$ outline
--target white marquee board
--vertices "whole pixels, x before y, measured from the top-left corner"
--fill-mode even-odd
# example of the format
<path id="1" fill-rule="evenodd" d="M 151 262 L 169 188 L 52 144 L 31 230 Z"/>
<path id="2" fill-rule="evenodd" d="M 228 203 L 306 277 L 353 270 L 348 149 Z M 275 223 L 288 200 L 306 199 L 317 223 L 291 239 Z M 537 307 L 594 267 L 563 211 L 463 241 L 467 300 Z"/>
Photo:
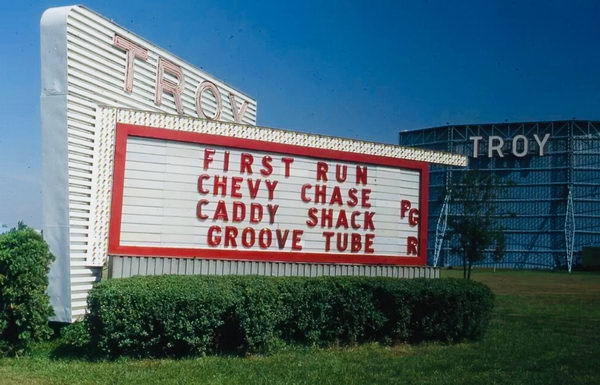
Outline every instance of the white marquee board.
<path id="1" fill-rule="evenodd" d="M 423 265 L 426 261 L 428 169 L 427 163 L 355 153 L 310 148 L 269 142 L 122 124 L 117 123 L 116 156 L 113 178 L 109 255 L 178 256 L 268 261 Z"/>

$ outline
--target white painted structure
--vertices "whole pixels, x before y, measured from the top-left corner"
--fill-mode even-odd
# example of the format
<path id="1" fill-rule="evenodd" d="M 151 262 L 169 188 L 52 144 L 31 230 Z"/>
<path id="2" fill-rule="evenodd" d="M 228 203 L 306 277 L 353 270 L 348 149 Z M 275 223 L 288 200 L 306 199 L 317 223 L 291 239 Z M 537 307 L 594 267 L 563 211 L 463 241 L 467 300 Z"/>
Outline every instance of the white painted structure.
<path id="1" fill-rule="evenodd" d="M 101 264 L 89 259 L 90 243 L 94 235 L 90 233 L 91 193 L 94 182 L 92 175 L 96 162 L 93 154 L 97 150 L 96 131 L 96 119 L 99 104 L 171 113 L 178 113 L 173 94 L 165 91 L 160 94 L 160 103 L 157 104 L 157 83 L 176 82 L 173 74 L 162 69 L 164 76 L 159 78 L 159 58 L 180 69 L 183 76 L 181 95 L 182 113 L 197 117 L 199 112 L 214 117 L 218 105 L 211 84 L 215 85 L 219 92 L 221 108 L 218 119 L 225 121 L 238 121 L 245 124 L 256 124 L 256 101 L 204 72 L 81 5 L 48 9 L 41 18 L 42 93 L 41 98 L 43 139 L 43 157 L 44 235 L 57 259 L 51 270 L 49 291 L 56 314 L 55 320 L 68 321 L 85 313 L 87 292 L 99 277 Z M 128 45 L 142 48 L 146 53 L 145 58 L 134 57 L 132 61 L 128 50 L 121 48 Z M 235 108 L 231 108 L 231 99 L 236 102 Z M 197 97 L 200 86 L 203 91 Z"/>
<path id="2" fill-rule="evenodd" d="M 466 158 L 459 155 L 266 128 L 256 127 L 256 101 L 84 7 L 73 6 L 49 9 L 41 19 L 43 161 L 44 236 L 57 258 L 51 268 L 49 292 L 56 315 L 55 320 L 69 322 L 85 314 L 87 294 L 109 260 L 108 242 L 110 229 L 112 193 L 114 180 L 116 127 L 119 123 L 146 126 L 179 132 L 215 135 L 309 148 L 318 151 L 334 150 L 359 154 L 462 166 L 466 164 Z M 130 137 L 133 151 L 137 148 L 137 156 L 146 156 L 143 172 L 149 182 L 153 178 L 167 180 L 173 170 L 154 170 L 147 166 L 170 147 L 178 148 L 179 144 L 153 141 L 157 151 L 143 151 L 150 143 Z M 264 261 L 229 260 L 226 272 L 266 271 L 277 266 Z M 408 171 L 405 176 L 409 182 L 401 192 L 409 197 L 415 186 Z M 124 227 L 123 234 L 133 243 L 141 241 L 133 236 L 136 228 Z M 130 200 L 125 207 L 132 225 L 137 218 Z M 126 186 L 131 197 L 135 188 L 134 175 L 130 173 Z M 367 275 L 390 269 L 360 269 Z M 186 157 L 177 148 L 174 160 L 178 161 Z M 172 212 L 158 217 L 163 222 L 173 217 Z M 174 236 L 181 230 L 171 229 L 165 235 Z M 206 266 L 221 262 L 205 258 Z M 170 240 L 166 246 L 177 246 Z M 332 265 L 323 265 L 326 272 Z M 191 148 L 192 155 L 199 148 Z M 116 259 L 123 256 L 112 253 Z"/>

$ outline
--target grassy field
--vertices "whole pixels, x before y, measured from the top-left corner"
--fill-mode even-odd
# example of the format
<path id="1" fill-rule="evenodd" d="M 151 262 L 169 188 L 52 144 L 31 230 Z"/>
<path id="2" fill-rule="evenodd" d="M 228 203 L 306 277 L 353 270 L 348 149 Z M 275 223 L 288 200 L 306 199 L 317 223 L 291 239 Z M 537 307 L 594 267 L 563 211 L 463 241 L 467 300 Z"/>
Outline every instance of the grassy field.
<path id="1" fill-rule="evenodd" d="M 494 318 L 486 337 L 480 342 L 450 345 L 438 344 L 404 345 L 385 347 L 374 344 L 350 348 L 318 349 L 293 349 L 268 356 L 238 357 L 210 357 L 176 360 L 137 360 L 125 359 L 112 362 L 89 362 L 72 358 L 56 358 L 56 342 L 44 343 L 28 356 L 14 359 L 0 359 L 0 384 L 320 384 L 528 384 L 600 384 L 600 274 L 505 271 L 474 271 L 474 278 L 489 285 L 497 295 Z M 442 271 L 443 276 L 460 276 L 459 271 Z"/>

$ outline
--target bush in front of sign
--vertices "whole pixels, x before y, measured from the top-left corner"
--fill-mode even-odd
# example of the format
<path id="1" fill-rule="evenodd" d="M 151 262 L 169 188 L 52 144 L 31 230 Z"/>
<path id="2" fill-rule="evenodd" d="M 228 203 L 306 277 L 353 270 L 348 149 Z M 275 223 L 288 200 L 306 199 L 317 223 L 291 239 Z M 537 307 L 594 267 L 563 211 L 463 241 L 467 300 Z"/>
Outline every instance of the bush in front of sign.
<path id="1" fill-rule="evenodd" d="M 405 280 L 385 278 L 347 277 L 322 277 L 318 278 L 238 276 L 215 277 L 199 276 L 148 276 L 110 280 L 100 283 L 91 291 L 88 300 L 90 312 L 81 324 L 74 325 L 67 329 L 65 344 L 78 345 L 87 344 L 86 349 L 107 356 L 125 355 L 139 357 L 183 356 L 222 353 L 263 353 L 285 344 L 311 346 L 345 345 L 371 341 L 388 343 L 405 341 L 416 342 L 425 340 L 456 341 L 479 338 L 486 329 L 493 306 L 493 295 L 488 287 L 480 283 L 453 279 L 428 280 L 422 279 Z"/>
<path id="2" fill-rule="evenodd" d="M 40 234 L 20 222 L 18 227 L 0 235 L 0 355 L 17 355 L 27 350 L 31 343 L 47 339 L 53 332 L 48 324 L 48 319 L 53 313 L 47 294 L 49 264 L 54 258 Z"/>
<path id="3" fill-rule="evenodd" d="M 463 339 L 478 339 L 483 336 L 491 318 L 494 299 L 492 292 L 486 285 L 479 283 L 473 284 L 464 284 L 464 280 L 452 279 L 438 279 L 436 280 L 413 280 L 410 287 L 411 293 L 408 300 L 411 311 L 410 329 L 411 333 L 410 340 L 415 341 L 431 340 L 446 341 L 459 341 Z"/>

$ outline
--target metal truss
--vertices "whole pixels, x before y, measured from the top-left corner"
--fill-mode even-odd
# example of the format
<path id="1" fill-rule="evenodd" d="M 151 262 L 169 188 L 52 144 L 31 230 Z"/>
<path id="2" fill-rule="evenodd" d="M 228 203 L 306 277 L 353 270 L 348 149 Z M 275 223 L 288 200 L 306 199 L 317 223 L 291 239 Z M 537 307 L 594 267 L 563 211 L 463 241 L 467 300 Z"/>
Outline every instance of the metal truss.
<path id="1" fill-rule="evenodd" d="M 445 171 L 445 197 L 441 208 L 436 227 L 433 261 L 433 266 L 438 266 L 440 253 L 442 249 L 446 234 L 450 198 L 451 194 L 451 187 L 452 169 L 448 166 Z M 448 133 L 447 150 L 452 153 L 454 149 L 454 128 L 450 128 Z"/>
<path id="2" fill-rule="evenodd" d="M 445 198 L 438 219 L 436 227 L 435 242 L 434 249 L 433 262 L 433 266 L 438 266 L 440 254 L 445 237 L 446 230 L 447 226 L 448 212 L 448 205 L 450 194 L 448 193 Z"/>
<path id="3" fill-rule="evenodd" d="M 566 254 L 567 266 L 569 273 L 572 271 L 573 261 L 573 255 L 575 239 L 575 217 L 574 213 L 572 193 L 571 189 L 569 189 L 567 201 L 566 211 L 565 218 L 565 248 Z"/>

